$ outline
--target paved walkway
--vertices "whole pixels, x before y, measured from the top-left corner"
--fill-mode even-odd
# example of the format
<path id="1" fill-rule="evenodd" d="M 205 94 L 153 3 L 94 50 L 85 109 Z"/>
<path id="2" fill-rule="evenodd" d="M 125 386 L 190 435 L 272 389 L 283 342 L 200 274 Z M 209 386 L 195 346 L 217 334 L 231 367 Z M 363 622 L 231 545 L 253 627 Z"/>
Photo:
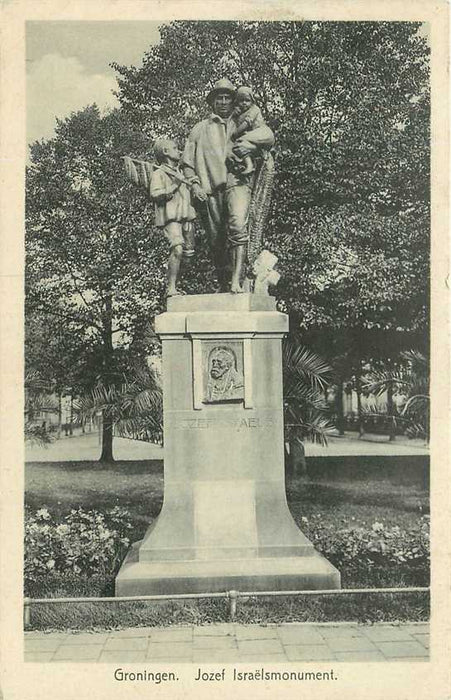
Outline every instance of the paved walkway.
<path id="1" fill-rule="evenodd" d="M 423 441 L 400 438 L 393 442 L 389 442 L 387 436 L 369 435 L 360 440 L 355 433 L 348 433 L 343 437 L 330 437 L 327 447 L 307 442 L 305 446 L 307 456 L 385 455 L 411 455 L 428 454 L 429 450 L 424 445 Z M 97 433 L 64 437 L 45 447 L 33 445 L 27 445 L 25 452 L 25 460 L 42 462 L 77 461 L 96 461 L 100 455 L 100 445 Z M 140 460 L 163 460 L 164 450 L 160 446 L 145 442 L 122 438 L 114 438 L 113 445 L 113 452 L 115 459 L 127 461 Z"/>
<path id="2" fill-rule="evenodd" d="M 397 437 L 395 441 L 390 442 L 388 436 L 366 434 L 360 439 L 357 433 L 350 433 L 346 432 L 344 436 L 340 437 L 331 436 L 328 440 L 328 444 L 326 447 L 308 442 L 305 443 L 305 451 L 307 456 L 340 456 L 363 455 L 425 455 L 429 454 L 429 449 L 425 444 L 423 440 L 410 440 L 404 437 Z"/>
<path id="3" fill-rule="evenodd" d="M 345 661 L 350 662 L 420 662 L 429 661 L 429 625 L 425 623 L 361 625 L 357 624 L 301 623 L 262 626 L 224 623 L 205 626 L 183 626 L 164 628 L 139 627 L 117 631 L 68 633 L 25 632 L 25 662 L 67 662 L 154 663 L 252 663 L 269 662 L 273 663 Z"/>

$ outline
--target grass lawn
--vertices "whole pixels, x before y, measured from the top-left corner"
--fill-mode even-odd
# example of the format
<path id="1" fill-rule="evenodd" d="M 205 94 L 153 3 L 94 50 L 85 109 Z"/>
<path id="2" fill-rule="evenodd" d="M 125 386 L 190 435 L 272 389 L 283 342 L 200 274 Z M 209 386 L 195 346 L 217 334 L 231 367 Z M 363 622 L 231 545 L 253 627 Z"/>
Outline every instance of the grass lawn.
<path id="1" fill-rule="evenodd" d="M 160 512 L 163 500 L 163 465 L 161 461 L 119 461 L 107 466 L 101 465 L 95 462 L 27 463 L 25 470 L 25 504 L 35 510 L 46 506 L 56 520 L 68 513 L 71 508 L 81 507 L 85 510 L 95 509 L 102 511 L 118 506 L 126 508 L 130 513 L 134 528 L 132 540 L 138 540 L 143 536 L 149 524 Z"/>
<path id="2" fill-rule="evenodd" d="M 150 523 L 159 514 L 163 499 L 163 469 L 161 461 L 127 461 L 105 466 L 90 462 L 27 463 L 25 474 L 25 504 L 34 511 L 46 507 L 57 521 L 73 508 L 104 511 L 119 505 L 129 511 L 133 527 L 132 542 L 141 539 Z M 419 486 L 396 485 L 387 480 L 374 479 L 317 481 L 310 480 L 290 482 L 287 493 L 290 509 L 297 523 L 304 529 L 302 518 L 317 519 L 336 528 L 369 527 L 377 521 L 388 527 L 398 525 L 403 529 L 415 526 L 420 516 L 429 512 L 429 495 Z M 320 599 L 279 599 L 268 601 L 253 599 L 239 602 L 237 620 L 243 622 L 272 622 L 301 620 L 413 620 L 428 619 L 429 601 L 425 594 L 379 595 L 349 596 L 339 601 L 336 597 Z M 33 627 L 38 628 L 67 628 L 112 627 L 184 623 L 197 624 L 227 620 L 228 608 L 226 601 L 202 601 L 182 605 L 170 603 L 156 606 L 144 603 L 101 605 L 79 604 L 33 608 Z M 93 579 L 68 585 L 62 580 L 42 589 L 30 590 L 31 597 L 72 596 L 104 596 L 113 594 L 113 579 L 97 581 Z M 356 580 L 342 572 L 344 587 L 400 586 L 413 584 L 393 576 L 393 572 L 380 572 L 376 581 L 373 574 Z"/>

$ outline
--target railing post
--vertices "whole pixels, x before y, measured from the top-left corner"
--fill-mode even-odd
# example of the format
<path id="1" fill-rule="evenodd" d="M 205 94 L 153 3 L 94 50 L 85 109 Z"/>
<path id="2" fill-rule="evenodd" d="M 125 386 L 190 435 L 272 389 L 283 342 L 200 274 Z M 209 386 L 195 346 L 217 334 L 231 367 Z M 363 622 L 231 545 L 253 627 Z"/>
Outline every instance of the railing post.
<path id="1" fill-rule="evenodd" d="M 26 629 L 30 627 L 31 623 L 31 609 L 30 598 L 25 596 L 24 601 L 23 619 L 24 625 L 24 629 Z"/>
<path id="2" fill-rule="evenodd" d="M 232 623 L 235 620 L 237 604 L 238 593 L 234 590 L 230 590 L 232 591 L 229 591 L 228 596 L 230 601 L 229 618 Z"/>

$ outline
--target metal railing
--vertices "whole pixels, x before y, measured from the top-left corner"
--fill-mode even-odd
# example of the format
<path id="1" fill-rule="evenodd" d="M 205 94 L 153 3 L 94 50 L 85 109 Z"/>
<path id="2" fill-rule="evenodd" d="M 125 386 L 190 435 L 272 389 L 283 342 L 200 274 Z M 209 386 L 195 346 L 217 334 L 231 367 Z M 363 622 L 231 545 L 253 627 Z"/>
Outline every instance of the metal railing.
<path id="1" fill-rule="evenodd" d="M 232 590 L 223 592 L 150 595 L 114 597 L 92 597 L 32 598 L 24 598 L 24 628 L 31 626 L 31 609 L 33 605 L 50 605 L 84 603 L 118 603 L 148 601 L 161 602 L 161 601 L 182 600 L 212 599 L 220 598 L 229 600 L 229 621 L 235 621 L 238 598 L 260 597 L 307 596 L 329 596 L 375 594 L 425 593 L 430 591 L 430 587 L 409 587 L 393 588 L 336 589 L 281 591 L 240 591 Z"/>

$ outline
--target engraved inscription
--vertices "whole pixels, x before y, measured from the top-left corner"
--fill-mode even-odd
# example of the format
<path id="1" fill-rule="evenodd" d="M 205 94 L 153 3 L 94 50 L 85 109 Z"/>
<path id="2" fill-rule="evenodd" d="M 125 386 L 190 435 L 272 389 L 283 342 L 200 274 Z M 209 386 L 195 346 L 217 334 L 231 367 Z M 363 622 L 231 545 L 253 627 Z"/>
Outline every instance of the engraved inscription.
<path id="1" fill-rule="evenodd" d="M 271 418 L 252 417 L 228 418 L 219 418 L 203 418 L 183 419 L 175 424 L 176 429 L 187 430 L 204 430 L 212 428 L 216 429 L 221 428 L 231 428 L 238 431 L 244 429 L 259 429 L 271 427 L 276 425 L 276 421 Z"/>

